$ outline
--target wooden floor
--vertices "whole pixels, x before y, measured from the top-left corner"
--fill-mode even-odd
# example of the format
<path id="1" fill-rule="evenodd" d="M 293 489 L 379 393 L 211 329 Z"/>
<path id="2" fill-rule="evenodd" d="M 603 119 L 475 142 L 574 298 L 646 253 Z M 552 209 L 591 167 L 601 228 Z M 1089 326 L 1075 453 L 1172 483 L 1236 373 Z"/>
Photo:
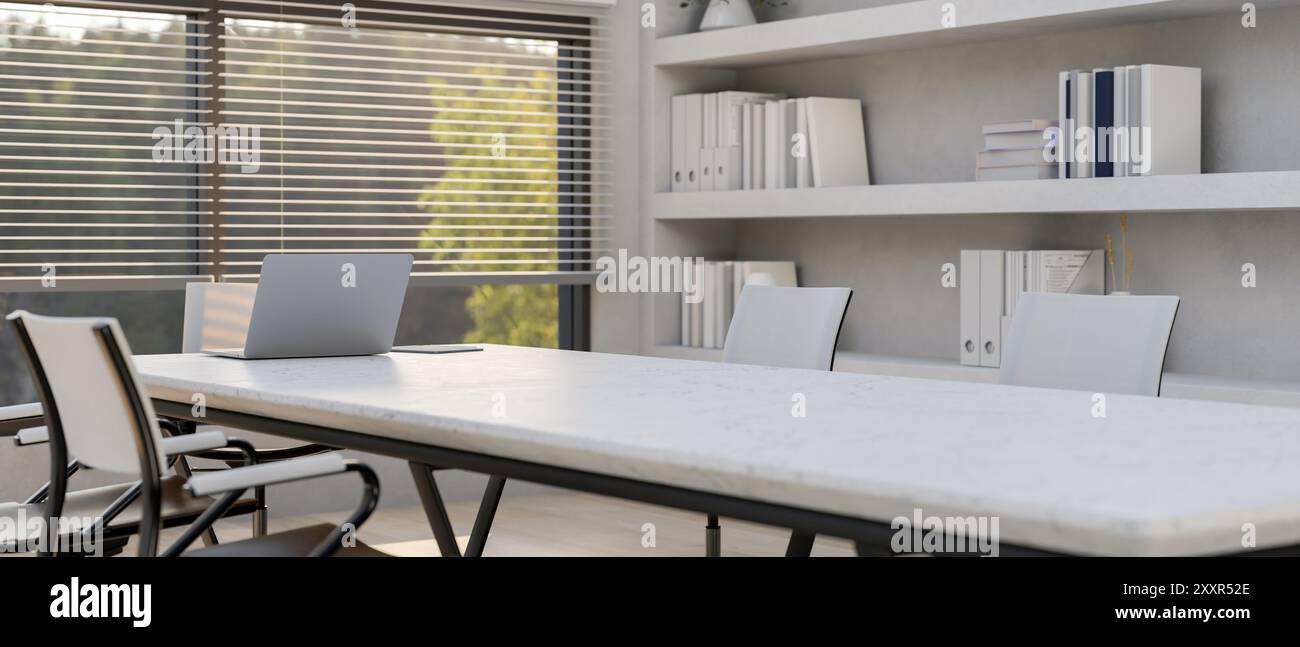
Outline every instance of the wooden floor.
<path id="1" fill-rule="evenodd" d="M 704 551 L 704 515 L 576 493 L 551 495 L 508 497 L 501 502 L 484 555 L 488 556 L 702 556 Z M 420 507 L 379 510 L 361 527 L 360 540 L 397 556 L 437 556 L 439 552 Z M 723 556 L 783 556 L 788 531 L 725 519 L 721 520 Z M 448 508 L 463 550 L 477 507 L 477 501 L 450 504 Z M 341 521 L 345 514 L 317 515 L 277 519 L 272 511 L 270 526 L 272 532 L 315 523 Z M 252 535 L 247 517 L 218 522 L 217 529 L 219 539 L 227 542 Z M 849 542 L 818 537 L 813 556 L 851 556 L 853 552 Z M 179 530 L 164 531 L 162 545 L 166 546 Z M 135 555 L 132 544 L 123 555 Z"/>

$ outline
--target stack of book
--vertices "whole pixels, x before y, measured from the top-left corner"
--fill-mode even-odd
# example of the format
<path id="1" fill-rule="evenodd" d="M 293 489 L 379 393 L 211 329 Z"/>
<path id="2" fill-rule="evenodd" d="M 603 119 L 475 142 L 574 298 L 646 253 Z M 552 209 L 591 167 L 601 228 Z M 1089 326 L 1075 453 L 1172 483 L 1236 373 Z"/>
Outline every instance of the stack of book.
<path id="1" fill-rule="evenodd" d="M 694 299 L 691 290 L 683 293 L 681 325 L 682 346 L 723 349 L 735 306 L 746 283 L 791 287 L 798 287 L 794 262 L 784 261 L 706 261 L 695 266 Z"/>
<path id="2" fill-rule="evenodd" d="M 1014 316 L 1020 295 L 1029 292 L 1045 292 L 1100 295 L 1105 293 L 1106 251 L 1100 250 L 1041 250 L 1019 251 L 989 250 L 962 250 L 959 281 L 960 307 L 961 364 L 973 366 L 999 367 L 1002 344 Z"/>
<path id="3" fill-rule="evenodd" d="M 1055 178 L 1058 174 L 1056 163 L 1056 132 L 1057 122 L 1045 119 L 1030 119 L 984 125 L 983 130 L 985 141 L 984 150 L 977 154 L 977 181 L 1029 180 Z"/>
<path id="4" fill-rule="evenodd" d="M 865 185 L 870 183 L 860 100 L 818 97 L 788 98 L 781 94 L 729 91 L 715 93 L 674 96 L 671 105 L 671 188 L 672 192 L 800 188 Z"/>
<path id="5" fill-rule="evenodd" d="M 1063 178 L 1116 177 L 1172 174 L 1196 174 L 1201 172 L 1201 70 L 1197 68 L 1147 64 L 1060 72 L 1058 90 L 1062 143 L 1057 176 Z"/>

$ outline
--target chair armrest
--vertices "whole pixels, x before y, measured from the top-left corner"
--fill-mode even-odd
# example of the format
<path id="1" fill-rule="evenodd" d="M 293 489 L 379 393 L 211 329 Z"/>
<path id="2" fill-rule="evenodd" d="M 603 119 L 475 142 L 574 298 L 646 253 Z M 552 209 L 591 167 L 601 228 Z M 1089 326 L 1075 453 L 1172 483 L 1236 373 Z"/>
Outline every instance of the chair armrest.
<path id="1" fill-rule="evenodd" d="M 214 430 L 162 438 L 161 448 L 166 455 L 170 456 L 186 454 L 227 447 L 230 441 L 222 432 Z"/>
<path id="2" fill-rule="evenodd" d="M 44 414 L 40 403 L 26 403 L 12 406 L 0 407 L 0 436 L 14 435 L 19 430 L 39 424 L 43 421 Z"/>
<path id="3" fill-rule="evenodd" d="M 185 490 L 193 496 L 199 496 L 318 477 L 342 473 L 348 469 L 348 462 L 338 453 L 329 453 L 273 463 L 261 464 L 216 471 L 193 476 L 184 485 Z"/>
<path id="4" fill-rule="evenodd" d="M 255 452 L 259 463 L 279 462 L 296 458 L 316 455 L 338 451 L 340 448 L 316 444 L 303 445 L 277 448 L 256 449 Z M 225 449 L 216 449 L 198 453 L 194 456 L 200 458 L 223 461 L 232 467 L 242 464 L 243 454 Z"/>
<path id="5" fill-rule="evenodd" d="M 14 437 L 14 444 L 18 446 L 27 446 L 46 443 L 50 440 L 47 426 L 39 426 L 22 429 L 17 432 Z"/>

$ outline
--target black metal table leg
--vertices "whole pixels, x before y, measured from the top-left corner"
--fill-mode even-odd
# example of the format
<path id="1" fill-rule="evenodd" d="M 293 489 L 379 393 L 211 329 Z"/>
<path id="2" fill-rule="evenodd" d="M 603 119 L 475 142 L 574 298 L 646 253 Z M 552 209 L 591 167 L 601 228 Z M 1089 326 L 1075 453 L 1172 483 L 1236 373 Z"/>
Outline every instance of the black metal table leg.
<path id="1" fill-rule="evenodd" d="M 809 557 L 815 541 L 816 535 L 812 533 L 806 533 L 798 531 L 792 531 L 785 556 L 788 557 Z"/>
<path id="2" fill-rule="evenodd" d="M 718 516 L 713 514 L 709 514 L 706 528 L 706 557 L 720 557 L 721 553 L 720 528 Z"/>
<path id="3" fill-rule="evenodd" d="M 490 476 L 480 505 L 466 550 L 465 557 L 482 557 L 486 542 L 507 478 L 498 476 Z"/>
<path id="4" fill-rule="evenodd" d="M 460 557 L 461 555 L 454 531 L 449 519 L 444 502 L 438 490 L 432 467 L 410 461 L 409 467 L 429 523 L 443 557 Z"/>

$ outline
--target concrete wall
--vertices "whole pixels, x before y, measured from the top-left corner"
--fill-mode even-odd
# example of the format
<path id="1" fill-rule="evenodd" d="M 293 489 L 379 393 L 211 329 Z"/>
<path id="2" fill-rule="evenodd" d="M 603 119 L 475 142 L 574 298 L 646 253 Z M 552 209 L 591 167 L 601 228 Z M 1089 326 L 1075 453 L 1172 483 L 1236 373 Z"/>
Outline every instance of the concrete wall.
<path id="1" fill-rule="evenodd" d="M 741 71 L 736 88 L 863 99 L 874 184 L 973 181 L 974 158 L 981 145 L 980 126 L 986 122 L 1056 115 L 1056 72 L 1143 62 L 1198 66 L 1204 71 L 1203 167 L 1205 172 L 1300 170 L 1300 128 L 1295 127 L 1300 90 L 1296 75 L 1300 59 L 1300 9 L 1262 11 L 1256 30 L 1242 29 L 1237 14 L 1108 28 L 930 49 L 911 50 Z M 939 267 L 957 260 L 961 248 L 1101 248 L 1106 231 L 1118 236 L 1118 217 L 1090 215 L 744 221 L 735 224 L 729 243 L 738 258 L 793 258 L 805 285 L 848 285 L 857 291 L 840 345 L 851 350 L 957 360 L 958 291 L 939 287 Z M 1135 253 L 1134 291 L 1140 294 L 1175 294 L 1184 298 L 1170 350 L 1168 370 L 1221 376 L 1300 381 L 1300 350 L 1292 330 L 1300 300 L 1300 264 L 1295 261 L 1300 234 L 1300 213 L 1132 214 L 1130 241 Z M 860 2 L 795 2 L 806 13 L 868 5 Z M 1258 288 L 1242 289 L 1240 267 L 1249 261 L 1259 268 Z M 713 226 L 701 223 L 680 226 L 717 241 Z"/>

